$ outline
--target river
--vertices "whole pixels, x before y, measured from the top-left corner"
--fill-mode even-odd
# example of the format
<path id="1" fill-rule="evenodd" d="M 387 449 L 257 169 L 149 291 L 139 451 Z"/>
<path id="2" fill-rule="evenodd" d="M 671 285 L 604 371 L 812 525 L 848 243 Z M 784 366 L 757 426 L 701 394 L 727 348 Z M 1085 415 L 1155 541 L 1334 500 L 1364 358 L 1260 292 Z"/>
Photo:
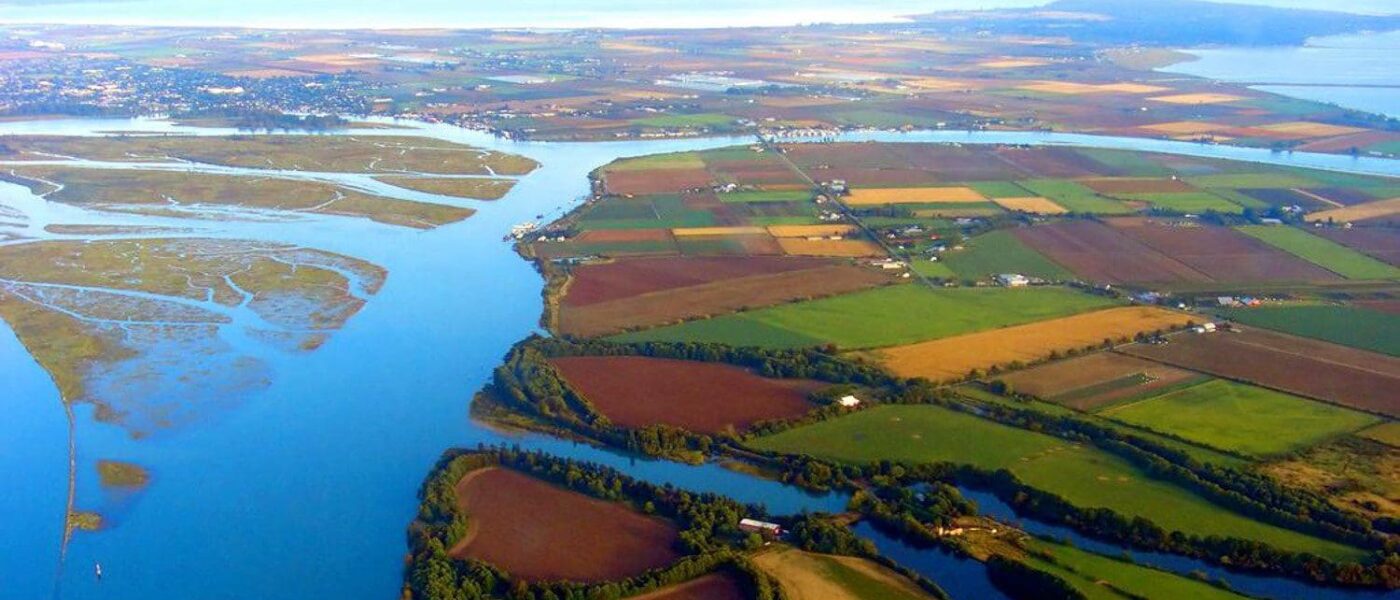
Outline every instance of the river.
<path id="1" fill-rule="evenodd" d="M 721 468 L 647 460 L 538 435 L 502 433 L 468 419 L 468 402 L 511 344 L 539 328 L 541 277 L 500 238 L 516 222 L 559 216 L 587 193 L 587 172 L 618 157 L 750 143 L 748 137 L 591 143 L 516 142 L 445 125 L 422 125 L 416 130 L 356 130 L 355 135 L 424 135 L 529 156 L 543 164 L 498 202 L 464 202 L 480 211 L 467 220 L 426 232 L 337 217 L 311 217 L 290 221 L 197 221 L 100 213 L 41 201 L 19 186 L 0 183 L 0 202 L 21 208 L 32 222 L 26 234 L 60 239 L 33 225 L 63 223 L 177 226 L 189 230 L 178 235 L 285 242 L 353 256 L 381 265 L 391 273 L 382 290 L 317 352 L 294 354 L 260 350 L 271 372 L 270 385 L 189 426 L 138 440 L 93 419 L 87 406 L 77 407 L 78 502 L 100 497 L 93 466 L 97 459 L 123 459 L 149 467 L 153 482 L 131 501 L 115 503 L 109 530 L 75 535 L 56 595 L 53 591 L 66 485 L 67 425 L 54 385 L 5 326 L 0 326 L 0 401 L 9 411 L 0 423 L 0 522 L 7 549 L 0 561 L 5 598 L 34 598 L 390 598 L 398 595 L 406 527 L 416 509 L 416 488 L 443 448 L 481 443 L 510 443 L 616 466 L 640 478 L 765 504 L 773 513 L 840 510 L 846 499 L 839 495 L 817 495 Z M 1400 161 L 1260 150 L 1167 141 L 1041 133 L 977 133 L 941 131 L 916 133 L 854 132 L 839 137 L 845 141 L 1061 144 L 1138 149 L 1400 176 Z M 31 133 L 90 135 L 113 131 L 162 131 L 218 135 L 229 131 L 187 128 L 139 120 L 62 120 L 0 123 L 0 134 Z M 362 175 L 314 174 L 319 178 L 363 185 Z M 96 561 L 105 569 L 100 582 L 92 574 Z M 399 196 L 432 201 L 431 195 L 403 193 Z"/>

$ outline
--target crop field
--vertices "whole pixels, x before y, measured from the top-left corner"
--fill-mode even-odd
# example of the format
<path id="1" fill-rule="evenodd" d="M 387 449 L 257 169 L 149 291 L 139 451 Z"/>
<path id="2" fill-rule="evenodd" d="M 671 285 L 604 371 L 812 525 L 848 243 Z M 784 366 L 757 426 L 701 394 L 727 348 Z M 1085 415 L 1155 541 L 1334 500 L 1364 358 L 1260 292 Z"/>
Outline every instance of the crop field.
<path id="1" fill-rule="evenodd" d="M 1073 278 L 1073 274 L 1048 259 L 1025 244 L 1009 230 L 998 230 L 974 237 L 965 242 L 963 250 L 947 252 L 941 255 L 941 261 L 958 276 L 967 279 L 981 279 L 997 273 L 1017 273 L 1049 280 L 1065 280 Z"/>
<path id="2" fill-rule="evenodd" d="M 1323 228 L 1314 230 L 1318 235 L 1383 261 L 1393 266 L 1400 266 L 1400 235 L 1396 235 L 1393 230 L 1378 228 L 1353 228 L 1349 229 L 1333 228 Z"/>
<path id="3" fill-rule="evenodd" d="M 1120 348 L 1121 352 L 1131 355 L 1349 407 L 1395 417 L 1400 416 L 1400 407 L 1390 398 L 1400 384 L 1400 359 L 1325 342 L 1257 329 L 1243 332 L 1176 336 L 1166 345 L 1136 344 Z"/>
<path id="4" fill-rule="evenodd" d="M 814 240 L 802 238 L 784 237 L 777 240 L 778 245 L 785 254 L 792 256 L 837 257 L 857 258 L 885 256 L 885 251 L 878 245 L 867 240 L 853 239 L 829 240 L 831 239 Z"/>
<path id="5" fill-rule="evenodd" d="M 884 349 L 875 353 L 875 357 L 889 370 L 902 377 L 922 377 L 937 381 L 962 378 L 975 369 L 982 370 L 1015 362 L 1030 362 L 1044 358 L 1053 353 L 1099 344 L 1106 339 L 1116 340 L 1141 333 L 1181 326 L 1192 320 L 1190 316 L 1152 307 L 1133 306 L 1107 309 L 1089 313 Z"/>
<path id="6" fill-rule="evenodd" d="M 1082 179 L 1078 181 L 1096 192 L 1107 194 L 1149 194 L 1186 193 L 1196 191 L 1194 187 L 1179 179 L 1123 177 L 1117 178 Z"/>
<path id="7" fill-rule="evenodd" d="M 1076 220 L 1013 230 L 1014 234 L 1024 243 L 1087 280 L 1096 282 L 1119 283 L 1135 282 L 1140 283 L 1199 282 L 1208 280 L 1206 275 L 1160 253 L 1137 240 L 1123 234 L 1119 229 L 1096 222 Z"/>
<path id="8" fill-rule="evenodd" d="M 759 421 L 801 416 L 814 407 L 806 397 L 824 386 L 820 382 L 762 378 L 738 367 L 724 364 L 630 356 L 583 357 L 554 358 L 550 362 L 596 409 L 618 425 L 634 428 L 663 424 L 703 433 L 719 433 L 730 427 L 741 432 Z"/>
<path id="9" fill-rule="evenodd" d="M 1289 227 L 1265 226 L 1247 226 L 1239 228 L 1242 232 L 1349 279 L 1391 279 L 1400 278 L 1400 269 L 1303 230 Z M 1398 240 L 1400 235 L 1394 235 Z"/>
<path id="10" fill-rule="evenodd" d="M 1125 400 L 1142 396 L 1204 379 L 1202 375 L 1154 362 L 1109 352 L 1100 352 L 1019 371 L 1000 377 L 1019 392 L 1032 395 L 1043 400 L 1082 411 L 1090 411 Z"/>
<path id="11" fill-rule="evenodd" d="M 1400 356 L 1400 315 L 1362 307 L 1327 304 L 1311 305 L 1269 306 L 1245 309 L 1234 309 L 1223 311 L 1228 318 L 1247 324 L 1395 356 Z"/>
<path id="12" fill-rule="evenodd" d="M 1238 214 L 1242 212 L 1243 207 L 1222 197 L 1206 191 L 1196 191 L 1180 193 L 1151 193 L 1117 194 L 1119 198 L 1144 202 L 1163 210 L 1189 214 L 1200 214 L 1209 211 Z"/>
<path id="13" fill-rule="evenodd" d="M 1047 179 L 1019 181 L 1018 184 L 1038 196 L 1047 198 L 1071 212 L 1105 214 L 1126 214 L 1132 212 L 1132 209 L 1120 201 L 1100 195 L 1093 190 L 1079 183 L 1067 180 Z"/>
<path id="14" fill-rule="evenodd" d="M 1400 421 L 1390 421 L 1358 432 L 1359 436 L 1386 444 L 1400 449 Z"/>
<path id="15" fill-rule="evenodd" d="M 1124 219 L 1111 222 L 1113 227 L 1165 256 L 1180 262 L 1216 281 L 1334 281 L 1339 278 L 1333 273 L 1229 228 L 1193 225 L 1182 225 L 1150 219 Z"/>
<path id="16" fill-rule="evenodd" d="M 749 600 L 744 584 L 733 574 L 726 571 L 704 575 L 693 580 L 644 594 L 630 597 L 631 600 Z"/>
<path id="17" fill-rule="evenodd" d="M 725 280 L 818 268 L 837 264 L 830 261 L 808 258 L 754 257 L 745 258 L 727 257 L 667 257 L 627 259 L 584 265 L 574 270 L 563 301 L 566 306 L 583 306 L 655 292 L 699 285 Z"/>
<path id="18" fill-rule="evenodd" d="M 863 188 L 853 189 L 848 197 L 843 200 L 847 205 L 856 206 L 899 204 L 956 203 L 985 203 L 988 199 L 970 187 L 920 187 L 918 188 Z"/>
<path id="19" fill-rule="evenodd" d="M 1007 197 L 1003 198 L 995 198 L 993 202 L 1007 210 L 1043 215 L 1057 215 L 1067 213 L 1067 209 L 1045 198 L 1039 197 Z"/>
<path id="20" fill-rule="evenodd" d="M 755 326 L 772 335 L 771 340 L 760 338 L 760 345 L 768 347 L 789 347 L 830 343 L 846 349 L 872 348 L 908 343 L 1063 316 L 1115 305 L 1113 300 L 1058 287 L 1039 287 L 1015 289 L 985 288 L 956 288 L 933 290 L 918 285 L 897 285 L 817 300 L 797 303 L 618 336 L 621 341 L 705 341 L 739 345 L 752 340 Z"/>
<path id="21" fill-rule="evenodd" d="M 911 462 L 950 462 L 970 464 L 987 469 L 1009 469 L 1027 484 L 1064 497 L 1078 506 L 1107 508 L 1128 516 L 1143 516 L 1170 530 L 1206 535 L 1227 535 L 1269 542 L 1281 547 L 1314 552 L 1325 556 L 1353 558 L 1363 555 L 1363 551 L 1252 520 L 1207 501 L 1173 484 L 1152 478 L 1128 462 L 1091 446 L 1074 444 L 1054 437 L 1003 425 L 969 414 L 931 405 L 894 405 L 877 407 L 757 439 L 750 444 L 763 450 L 806 454 L 839 462 L 866 463 L 884 460 Z"/>
<path id="22" fill-rule="evenodd" d="M 607 191 L 613 194 L 626 195 L 665 194 L 710 186 L 712 179 L 710 173 L 702 168 L 669 168 L 665 169 L 610 170 L 605 173 L 604 180 Z"/>
<path id="23" fill-rule="evenodd" d="M 1213 380 L 1157 396 L 1108 408 L 1098 413 L 1120 421 L 1176 436 L 1219 449 L 1255 456 L 1267 456 L 1303 448 L 1337 435 L 1356 431 L 1379 421 L 1378 417 L 1258 387 L 1221 380 Z"/>
<path id="24" fill-rule="evenodd" d="M 506 468 L 489 468 L 468 473 L 456 486 L 461 509 L 469 518 L 470 527 L 466 537 L 450 550 L 453 556 L 480 559 L 526 581 L 563 580 L 589 582 L 622 579 L 670 564 L 677 559 L 678 530 L 666 521 L 637 513 L 621 504 L 594 499 Z"/>
<path id="25" fill-rule="evenodd" d="M 762 570 L 777 579 L 782 590 L 790 600 L 922 600 L 932 598 L 910 580 L 874 562 L 862 558 L 812 553 L 790 548 L 781 548 L 760 553 L 753 557 L 753 562 Z"/>
<path id="26" fill-rule="evenodd" d="M 1400 197 L 1310 213 L 1305 217 L 1308 222 L 1334 222 L 1338 223 L 1363 222 L 1380 224 L 1394 222 L 1400 214 Z"/>

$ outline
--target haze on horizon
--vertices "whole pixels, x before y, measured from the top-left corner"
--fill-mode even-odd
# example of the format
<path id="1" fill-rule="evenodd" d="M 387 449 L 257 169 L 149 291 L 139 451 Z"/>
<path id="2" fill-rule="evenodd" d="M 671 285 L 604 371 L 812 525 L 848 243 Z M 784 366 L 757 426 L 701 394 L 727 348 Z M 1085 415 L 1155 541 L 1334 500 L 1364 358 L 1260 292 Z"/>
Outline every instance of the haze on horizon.
<path id="1" fill-rule="evenodd" d="M 457 0 L 412 0 L 391 4 L 367 0 L 160 0 L 0 0 L 0 23 L 266 27 L 271 28 L 554 28 L 602 27 L 627 28 L 681 28 L 800 25 L 814 23 L 864 23 L 897 21 L 903 15 L 955 10 L 1027 7 L 1045 4 L 1050 0 L 772 0 L 757 3 L 747 0 L 711 0 L 698 9 L 694 3 L 665 0 L 521 0 L 484 7 Z M 1394 14 L 1400 9 L 1393 0 L 1354 0 L 1343 5 L 1329 0 L 1231 0 L 1231 3 L 1369 13 Z"/>

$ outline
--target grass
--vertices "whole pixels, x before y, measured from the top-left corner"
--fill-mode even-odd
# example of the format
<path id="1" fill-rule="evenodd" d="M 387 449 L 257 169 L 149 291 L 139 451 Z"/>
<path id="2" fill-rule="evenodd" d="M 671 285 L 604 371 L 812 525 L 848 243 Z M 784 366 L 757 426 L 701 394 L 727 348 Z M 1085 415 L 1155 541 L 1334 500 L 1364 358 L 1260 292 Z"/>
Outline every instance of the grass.
<path id="1" fill-rule="evenodd" d="M 1172 171 L 1164 166 L 1150 159 L 1148 154 L 1139 152 L 1104 149 L 1082 148 L 1075 151 L 1107 167 L 1120 171 L 1120 176 L 1151 177 L 1161 177 L 1171 175 Z"/>
<path id="2" fill-rule="evenodd" d="M 966 279 L 981 279 L 997 273 L 1017 273 L 1052 280 L 1063 280 L 1072 279 L 1073 275 L 1038 252 L 1023 243 L 1008 230 L 998 230 L 974 237 L 966 242 L 963 250 L 944 253 L 942 259 L 953 272 Z"/>
<path id="3" fill-rule="evenodd" d="M 759 553 L 752 559 L 760 569 L 772 575 L 790 598 L 820 598 L 834 600 L 913 600 L 926 599 L 931 597 L 907 579 L 873 562 L 859 558 L 811 553 L 789 548 Z"/>
<path id="4" fill-rule="evenodd" d="M 1303 230 L 1290 227 L 1272 226 L 1247 226 L 1237 228 L 1246 234 L 1338 274 L 1350 279 L 1391 279 L 1400 278 L 1400 269 L 1326 239 L 1311 234 Z"/>
<path id="5" fill-rule="evenodd" d="M 1317 186 L 1318 182 L 1311 177 L 1306 177 L 1300 174 L 1276 173 L 1227 173 L 1186 177 L 1185 181 L 1197 187 L 1209 189 L 1216 188 L 1263 189 L 1270 188 L 1279 189 L 1304 188 Z"/>
<path id="6" fill-rule="evenodd" d="M 1222 314 L 1242 323 L 1400 357 L 1400 316 L 1360 307 L 1343 305 L 1295 305 L 1223 310 Z"/>
<path id="7" fill-rule="evenodd" d="M 706 165 L 698 152 L 677 152 L 649 155 L 640 157 L 621 159 L 608 165 L 603 169 L 611 171 L 664 169 L 702 169 Z"/>
<path id="8" fill-rule="evenodd" d="M 1205 500 L 1174 484 L 1154 479 L 1127 461 L 1093 447 L 1079 445 L 1047 435 L 1006 426 L 964 413 L 932 405 L 875 407 L 851 415 L 759 438 L 750 443 L 761 450 L 803 454 L 848 463 L 867 463 L 885 460 L 912 462 L 952 461 L 990 469 L 1009 469 L 1028 485 L 1054 493 L 1079 506 L 1108 508 L 1126 516 L 1148 518 L 1166 529 L 1201 535 L 1218 535 L 1258 540 L 1291 550 L 1311 552 L 1336 559 L 1355 560 L 1366 554 L 1359 549 L 1255 521 Z"/>
<path id="9" fill-rule="evenodd" d="M 1091 189 L 1072 181 L 1059 179 L 1037 179 L 1018 182 L 1018 184 L 1037 195 L 1051 200 L 1072 212 L 1106 214 L 1127 214 L 1133 212 L 1131 208 L 1119 201 L 1099 195 Z"/>
<path id="10" fill-rule="evenodd" d="M 1391 421 L 1368 428 L 1357 433 L 1360 436 L 1395 447 L 1400 447 L 1400 421 Z"/>
<path id="11" fill-rule="evenodd" d="M 1378 421 L 1378 417 L 1262 388 L 1223 380 L 1211 381 L 1101 411 L 1100 415 L 1224 450 L 1255 456 L 1266 456 L 1303 448 L 1340 434 L 1359 430 Z"/>
<path id="12" fill-rule="evenodd" d="M 807 190 L 784 190 L 780 191 L 766 191 L 734 192 L 719 194 L 717 198 L 726 203 L 749 203 L 758 202 L 762 203 L 775 202 L 781 203 L 786 202 L 803 202 L 812 200 L 812 193 Z"/>
<path id="13" fill-rule="evenodd" d="M 1058 575 L 1091 598 L 1097 597 L 1120 598 L 1103 584 L 1142 598 L 1190 598 L 1200 600 L 1239 600 L 1242 596 L 1202 581 L 1082 550 L 1068 545 L 1032 538 L 1026 546 L 1032 553 L 1028 560 L 1032 566 Z"/>
<path id="14" fill-rule="evenodd" d="M 847 349 L 870 348 L 917 342 L 1084 312 L 1114 304 L 1110 299 L 1084 294 L 1067 288 L 1043 287 L 1017 289 L 985 288 L 953 288 L 933 290 L 917 285 L 898 285 L 792 304 L 617 336 L 618 341 L 703 341 L 745 345 L 755 342 L 766 347 L 789 347 L 828 343 Z M 774 335 L 771 339 L 755 335 L 751 329 L 761 325 Z"/>
<path id="15" fill-rule="evenodd" d="M 962 184 L 989 198 L 1009 198 L 1024 197 L 1032 195 L 1024 188 L 1011 181 L 979 181 Z"/>

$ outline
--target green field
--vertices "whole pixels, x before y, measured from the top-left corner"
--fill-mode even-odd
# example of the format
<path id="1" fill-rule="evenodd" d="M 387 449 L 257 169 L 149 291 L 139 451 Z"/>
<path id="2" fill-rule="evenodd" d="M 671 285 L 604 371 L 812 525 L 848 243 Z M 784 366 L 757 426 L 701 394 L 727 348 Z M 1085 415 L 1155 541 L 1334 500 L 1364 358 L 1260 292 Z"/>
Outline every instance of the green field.
<path id="1" fill-rule="evenodd" d="M 967 279 L 984 279 L 995 273 L 1017 273 L 1052 280 L 1064 280 L 1073 279 L 1074 275 L 1023 243 L 1008 230 L 997 230 L 972 238 L 964 243 L 964 250 L 946 252 L 941 258 L 947 267 L 960 277 Z"/>
<path id="2" fill-rule="evenodd" d="M 1318 183 L 1315 179 L 1298 174 L 1276 173 L 1247 173 L 1219 174 L 1195 176 L 1184 178 L 1188 183 L 1201 188 L 1222 188 L 1263 189 L 1267 188 L 1284 189 L 1315 187 Z"/>
<path id="3" fill-rule="evenodd" d="M 801 453 L 840 462 L 863 463 L 885 460 L 912 462 L 952 461 L 992 469 L 1008 468 L 1027 484 L 1061 496 L 1079 506 L 1108 508 L 1126 516 L 1139 516 L 1153 521 L 1166 529 L 1202 535 L 1219 535 L 1259 540 L 1287 549 L 1311 552 L 1337 559 L 1357 559 L 1366 554 L 1361 550 L 1256 521 L 1209 502 L 1173 484 L 1153 479 L 1129 462 L 1093 447 L 1072 443 L 1053 437 L 999 424 L 964 413 L 930 405 L 882 406 L 753 440 L 750 445 L 763 450 L 790 453 Z"/>
<path id="4" fill-rule="evenodd" d="M 1029 565 L 1059 576 L 1090 598 L 1118 599 L 1122 597 L 1108 588 L 1104 583 L 1138 597 L 1152 599 L 1240 600 L 1245 597 L 1202 581 L 1108 557 L 1069 546 L 1032 537 L 1026 548 L 1034 554 L 1026 560 Z M 1041 557 L 1048 554 L 1050 560 Z"/>
<path id="5" fill-rule="evenodd" d="M 608 171 L 617 170 L 681 169 L 687 168 L 702 169 L 706 165 L 698 152 L 677 152 L 673 153 L 656 154 L 632 158 L 620 159 L 603 168 Z"/>
<path id="6" fill-rule="evenodd" d="M 1118 195 L 1124 198 L 1147 202 L 1159 209 L 1184 213 L 1203 213 L 1209 211 L 1213 211 L 1221 213 L 1239 213 L 1243 210 L 1241 206 L 1209 192 L 1186 192 L 1182 193 L 1158 193 L 1124 194 Z"/>
<path id="7" fill-rule="evenodd" d="M 1147 177 L 1163 177 L 1174 174 L 1172 170 L 1152 159 L 1152 155 L 1143 152 L 1090 148 L 1082 148 L 1075 151 L 1118 172 L 1114 174 L 1120 176 Z"/>
<path id="8" fill-rule="evenodd" d="M 898 345 L 1079 313 L 1116 304 L 1113 300 L 1060 287 L 1038 287 L 1014 289 L 990 288 L 950 288 L 933 290 L 919 285 L 899 285 L 791 304 L 616 336 L 612 339 L 619 341 L 699 341 L 743 345 L 756 342 L 765 347 L 794 347 L 827 342 L 848 350 Z M 758 339 L 751 330 L 760 324 L 774 333 L 771 339 Z"/>
<path id="9" fill-rule="evenodd" d="M 1274 226 L 1246 226 L 1238 228 L 1240 231 L 1310 262 L 1350 279 L 1389 279 L 1400 278 L 1400 269 L 1323 238 L 1311 234 L 1303 230 L 1290 227 Z"/>
<path id="10" fill-rule="evenodd" d="M 1017 182 L 1019 185 L 1039 196 L 1047 198 L 1073 212 L 1105 214 L 1127 214 L 1133 212 L 1131 208 L 1119 201 L 1099 195 L 1093 190 L 1073 181 L 1057 179 L 1038 179 Z"/>
<path id="11" fill-rule="evenodd" d="M 1358 433 L 1359 436 L 1374 440 L 1391 446 L 1400 447 L 1400 421 L 1391 421 L 1371 427 Z"/>
<path id="12" fill-rule="evenodd" d="M 658 195 L 631 199 L 613 198 L 590 207 L 579 217 L 578 226 L 583 229 L 635 229 L 701 227 L 716 225 L 714 215 L 707 211 L 687 208 L 679 195 Z"/>
<path id="13" fill-rule="evenodd" d="M 717 198 L 726 203 L 772 203 L 805 202 L 810 201 L 813 196 L 812 192 L 805 190 L 784 190 L 780 191 L 754 191 L 734 192 L 719 194 Z"/>
<path id="14" fill-rule="evenodd" d="M 1375 416 L 1258 387 L 1221 380 L 1212 380 L 1207 382 L 1138 401 L 1109 408 L 1099 413 L 1117 420 L 1224 450 L 1255 456 L 1264 456 L 1303 448 L 1339 434 L 1356 431 L 1380 420 Z"/>
<path id="15" fill-rule="evenodd" d="M 1222 310 L 1223 315 L 1242 323 L 1387 354 L 1400 356 L 1400 316 L 1366 308 L 1338 305 L 1298 305 Z"/>
<path id="16" fill-rule="evenodd" d="M 1024 197 L 1033 195 L 1029 191 L 1013 182 L 1009 181 L 976 181 L 957 185 L 964 185 L 989 198 L 1009 198 Z"/>

